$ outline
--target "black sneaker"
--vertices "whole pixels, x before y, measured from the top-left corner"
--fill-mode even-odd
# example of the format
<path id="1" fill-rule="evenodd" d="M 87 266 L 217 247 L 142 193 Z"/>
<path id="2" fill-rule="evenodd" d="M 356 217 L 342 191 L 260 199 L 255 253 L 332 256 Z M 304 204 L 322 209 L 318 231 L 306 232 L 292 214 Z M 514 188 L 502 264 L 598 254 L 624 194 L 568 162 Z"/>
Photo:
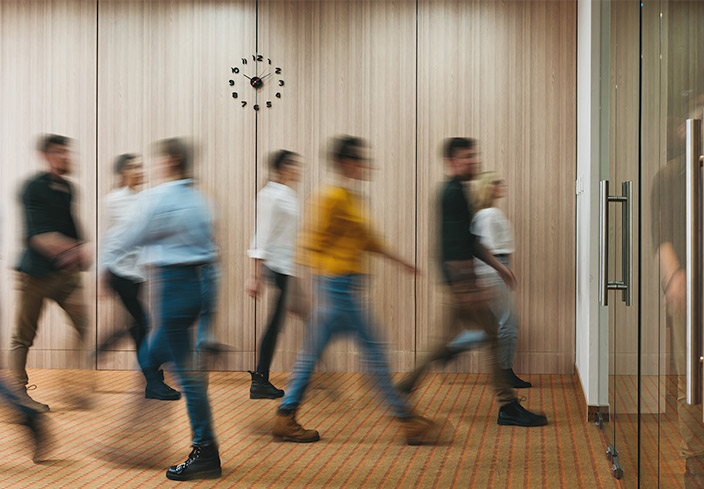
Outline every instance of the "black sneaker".
<path id="1" fill-rule="evenodd" d="M 252 377 L 252 382 L 250 390 L 250 399 L 276 399 L 284 396 L 284 391 L 275 387 L 262 373 L 249 371 Z"/>
<path id="2" fill-rule="evenodd" d="M 501 425 L 531 427 L 543 426 L 548 424 L 546 416 L 539 414 L 532 413 L 524 408 L 517 400 L 509 404 L 505 405 L 500 408 L 497 423 Z"/>
<path id="3" fill-rule="evenodd" d="M 28 391 L 34 390 L 38 387 L 33 384 L 32 385 L 22 386 L 16 391 L 17 396 L 20 403 L 25 406 L 29 408 L 37 411 L 41 413 L 49 412 L 50 408 L 48 405 L 36 401 L 29 396 Z"/>
<path id="4" fill-rule="evenodd" d="M 215 445 L 193 445 L 193 449 L 185 462 L 169 468 L 166 473 L 166 477 L 171 480 L 182 481 L 197 479 L 215 479 L 221 477 L 222 472 L 218 449 Z"/>

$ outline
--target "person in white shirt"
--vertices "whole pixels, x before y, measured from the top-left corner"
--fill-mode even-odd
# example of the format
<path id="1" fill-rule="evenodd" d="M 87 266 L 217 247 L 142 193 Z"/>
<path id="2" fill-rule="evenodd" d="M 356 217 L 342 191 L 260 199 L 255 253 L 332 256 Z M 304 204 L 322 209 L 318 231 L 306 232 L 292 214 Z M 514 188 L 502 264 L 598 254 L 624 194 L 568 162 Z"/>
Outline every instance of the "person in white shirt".
<path id="1" fill-rule="evenodd" d="M 270 179 L 258 195 L 256 230 L 248 256 L 254 260 L 253 272 L 246 286 L 247 291 L 254 299 L 260 294 L 263 279 L 270 278 L 278 289 L 278 296 L 259 349 L 259 359 L 255 372 L 250 371 L 252 378 L 250 393 L 250 399 L 274 399 L 284 396 L 284 391 L 273 386 L 269 381 L 269 371 L 278 336 L 286 315 L 287 297 L 291 288 L 294 271 L 294 253 L 299 217 L 299 204 L 297 194 L 294 188 L 300 177 L 300 156 L 290 151 L 280 150 L 270 155 Z"/>
<path id="2" fill-rule="evenodd" d="M 504 181 L 494 172 L 484 172 L 477 177 L 473 203 L 475 211 L 470 230 L 484 246 L 505 266 L 510 268 L 510 257 L 516 251 L 513 228 L 506 216 L 495 204 L 497 200 L 506 197 L 507 189 Z M 476 275 L 485 280 L 496 288 L 496 296 L 490 305 L 499 323 L 498 334 L 499 350 L 498 363 L 514 388 L 530 388 L 532 384 L 519 378 L 513 371 L 513 360 L 515 353 L 517 340 L 518 320 L 515 310 L 513 294 L 493 268 L 480 261 L 476 261 Z"/>
<path id="3" fill-rule="evenodd" d="M 139 296 L 143 284 L 146 280 L 146 272 L 140 261 L 140 248 L 123 251 L 114 263 L 107 267 L 104 274 L 107 284 L 120 298 L 124 306 L 132 318 L 132 323 L 129 329 L 120 328 L 100 343 L 95 354 L 103 352 L 128 333 L 132 336 L 137 351 L 139 364 L 147 378 L 159 377 L 162 382 L 157 382 L 158 388 L 153 391 L 151 397 L 162 400 L 179 400 L 181 394 L 164 383 L 162 370 L 146 373 L 144 355 L 141 348 L 148 334 L 148 318 Z M 114 168 L 115 174 L 120 178 L 120 186 L 105 197 L 105 202 L 108 227 L 103 244 L 107 247 L 116 239 L 121 226 L 139 212 L 139 190 L 143 183 L 143 165 L 141 157 L 135 154 L 123 154 L 117 157 Z"/>

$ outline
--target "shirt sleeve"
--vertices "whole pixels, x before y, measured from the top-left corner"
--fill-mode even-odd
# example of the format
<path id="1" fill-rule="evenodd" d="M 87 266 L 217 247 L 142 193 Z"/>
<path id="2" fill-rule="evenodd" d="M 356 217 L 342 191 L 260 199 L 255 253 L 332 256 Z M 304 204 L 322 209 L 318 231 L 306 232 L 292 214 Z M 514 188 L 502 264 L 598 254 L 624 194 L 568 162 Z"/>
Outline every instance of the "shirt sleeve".
<path id="1" fill-rule="evenodd" d="M 249 258 L 264 260 L 269 260 L 271 256 L 270 251 L 270 245 L 275 226 L 276 212 L 276 199 L 264 190 L 260 192 L 257 209 L 256 230 L 248 254 Z"/>

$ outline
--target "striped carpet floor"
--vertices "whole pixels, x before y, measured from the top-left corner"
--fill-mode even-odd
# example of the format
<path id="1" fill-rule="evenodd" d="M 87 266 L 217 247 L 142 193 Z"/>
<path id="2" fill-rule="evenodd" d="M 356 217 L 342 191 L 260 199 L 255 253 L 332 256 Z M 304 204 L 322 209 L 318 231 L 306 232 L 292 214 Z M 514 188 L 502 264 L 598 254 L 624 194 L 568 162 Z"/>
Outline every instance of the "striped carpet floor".
<path id="1" fill-rule="evenodd" d="M 437 421 L 443 428 L 439 445 L 415 447 L 405 445 L 401 427 L 371 389 L 369 376 L 351 373 L 316 374 L 299 418 L 304 426 L 320 430 L 322 439 L 317 444 L 303 445 L 274 442 L 269 431 L 277 402 L 248 400 L 249 374 L 232 372 L 211 373 L 210 392 L 223 467 L 222 479 L 185 484 L 197 487 L 378 487 L 547 488 L 554 487 L 585 488 L 620 487 L 610 474 L 604 453 L 606 440 L 602 432 L 586 422 L 585 407 L 575 377 L 555 375 L 525 376 L 536 386 L 526 392 L 525 407 L 546 412 L 550 422 L 548 427 L 527 429 L 497 426 L 497 408 L 488 375 L 429 374 L 413 399 L 419 413 Z M 51 404 L 49 423 L 53 438 L 48 462 L 37 466 L 30 461 L 28 436 L 16 425 L 7 423 L 7 412 L 1 416 L 3 434 L 0 446 L 0 487 L 89 487 L 116 488 L 173 486 L 163 475 L 166 467 L 184 460 L 189 448 L 190 432 L 183 401 L 173 402 L 143 400 L 143 384 L 136 372 L 91 372 L 96 388 L 91 409 L 78 410 L 70 396 L 72 380 L 90 373 L 59 370 L 31 370 L 29 379 L 39 387 L 32 394 L 35 399 Z M 272 381 L 283 388 L 287 374 L 272 374 Z"/>

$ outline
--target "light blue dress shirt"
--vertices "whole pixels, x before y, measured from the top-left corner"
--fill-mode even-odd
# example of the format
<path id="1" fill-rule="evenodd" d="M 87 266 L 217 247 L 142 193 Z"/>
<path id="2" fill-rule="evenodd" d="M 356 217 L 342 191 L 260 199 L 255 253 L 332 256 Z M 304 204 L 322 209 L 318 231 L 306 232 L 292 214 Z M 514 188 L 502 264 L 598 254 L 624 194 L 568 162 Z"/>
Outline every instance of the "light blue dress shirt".
<path id="1" fill-rule="evenodd" d="M 144 247 L 143 264 L 159 267 L 179 265 L 212 263 L 216 258 L 216 248 L 212 239 L 212 217 L 207 203 L 201 192 L 196 189 L 191 179 L 183 179 L 165 183 L 143 192 L 132 216 L 122 222 L 112 238 L 105 245 L 101 267 L 110 268 L 116 264 L 126 252 L 136 247 Z"/>

